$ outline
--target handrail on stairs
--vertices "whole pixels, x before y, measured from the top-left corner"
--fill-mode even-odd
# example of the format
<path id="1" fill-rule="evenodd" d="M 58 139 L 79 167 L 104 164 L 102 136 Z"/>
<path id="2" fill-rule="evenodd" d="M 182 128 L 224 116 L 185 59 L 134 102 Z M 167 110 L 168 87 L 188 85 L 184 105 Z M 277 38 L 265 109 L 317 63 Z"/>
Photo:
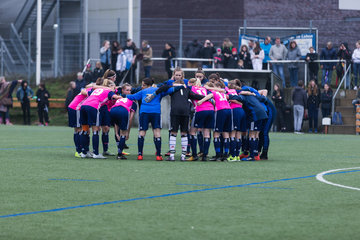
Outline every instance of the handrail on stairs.
<path id="1" fill-rule="evenodd" d="M 342 79 L 337 88 L 337 89 L 334 94 L 332 100 L 332 110 L 331 115 L 332 117 L 335 111 L 335 99 L 341 87 L 347 76 L 347 74 L 348 74 L 351 67 L 351 65 L 349 65 L 346 70 Z"/>

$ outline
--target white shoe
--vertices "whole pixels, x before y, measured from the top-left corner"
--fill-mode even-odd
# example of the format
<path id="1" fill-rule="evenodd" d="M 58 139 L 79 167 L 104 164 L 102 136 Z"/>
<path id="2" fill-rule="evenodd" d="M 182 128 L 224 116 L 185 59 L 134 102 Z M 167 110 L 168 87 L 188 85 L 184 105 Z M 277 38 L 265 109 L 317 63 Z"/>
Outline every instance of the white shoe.
<path id="1" fill-rule="evenodd" d="M 357 90 L 358 90 L 358 87 L 356 86 L 352 89 Z"/>
<path id="2" fill-rule="evenodd" d="M 89 152 L 86 153 L 85 157 L 88 158 L 93 158 L 94 153 L 93 155 L 93 153 L 89 151 Z"/>
<path id="3" fill-rule="evenodd" d="M 107 159 L 107 157 L 106 157 L 101 154 L 95 155 L 97 154 L 93 154 L 93 158 L 96 159 Z"/>
<path id="4" fill-rule="evenodd" d="M 171 155 L 165 160 L 170 161 L 175 161 L 174 156 L 175 155 Z"/>
<path id="5" fill-rule="evenodd" d="M 80 153 L 80 157 L 82 158 L 86 158 L 87 155 L 83 153 Z"/>
<path id="6" fill-rule="evenodd" d="M 186 155 L 185 154 L 181 154 L 181 161 L 186 161 Z"/>

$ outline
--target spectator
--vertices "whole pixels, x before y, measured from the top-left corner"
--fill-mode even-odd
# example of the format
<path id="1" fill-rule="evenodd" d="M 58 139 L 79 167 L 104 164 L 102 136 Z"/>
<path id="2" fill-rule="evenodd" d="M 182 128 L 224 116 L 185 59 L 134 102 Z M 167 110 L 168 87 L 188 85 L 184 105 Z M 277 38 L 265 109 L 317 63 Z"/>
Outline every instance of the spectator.
<path id="1" fill-rule="evenodd" d="M 188 42 L 188 43 L 184 50 L 184 54 L 186 58 L 200 58 L 200 55 L 201 45 L 199 44 L 197 39 L 193 39 L 195 40 Z M 196 61 L 187 61 L 186 64 L 186 68 L 198 68 L 198 62 Z"/>
<path id="2" fill-rule="evenodd" d="M 309 49 L 309 54 L 308 52 L 305 59 L 308 64 L 309 70 L 310 79 L 312 79 L 314 80 L 316 84 L 318 84 L 318 80 L 317 82 L 318 76 L 319 66 L 318 62 L 313 62 L 316 60 L 318 60 L 318 55 L 315 51 L 313 47 L 311 46 Z"/>
<path id="3" fill-rule="evenodd" d="M 168 60 L 165 60 L 165 71 L 166 71 L 168 75 L 168 79 L 171 79 L 172 75 L 172 73 L 171 68 L 174 67 L 173 60 L 171 59 L 176 57 L 175 49 L 172 44 L 168 43 L 165 43 L 165 49 L 164 49 L 162 54 L 162 58 L 166 58 Z"/>
<path id="4" fill-rule="evenodd" d="M 252 40 L 251 39 L 248 43 L 248 47 L 249 53 L 254 49 L 254 41 Z"/>
<path id="5" fill-rule="evenodd" d="M 348 45 L 345 41 L 343 44 L 342 42 L 337 53 L 337 56 L 340 61 L 343 60 L 347 61 L 346 62 L 346 68 L 349 68 L 349 65 L 351 68 L 351 63 L 352 55 L 351 51 L 348 47 Z M 337 73 L 338 80 L 342 79 L 342 77 L 344 74 L 344 63 L 340 62 L 339 62 L 337 66 L 338 66 L 339 70 Z M 350 72 L 347 73 L 345 82 L 346 88 L 350 88 Z"/>
<path id="6" fill-rule="evenodd" d="M 103 70 L 105 71 L 110 68 L 111 58 L 110 42 L 107 40 L 106 39 L 103 43 L 103 45 L 100 49 L 100 59 L 102 66 Z"/>
<path id="7" fill-rule="evenodd" d="M 133 39 L 127 39 L 126 45 L 123 48 L 124 53 L 127 59 L 127 64 L 126 68 L 128 72 L 124 74 L 127 74 L 124 82 L 131 83 L 132 83 L 135 76 L 135 71 L 137 67 L 136 63 L 136 59 L 138 52 L 138 50 L 135 44 L 132 40 Z"/>
<path id="8" fill-rule="evenodd" d="M 222 53 L 224 57 L 224 68 L 228 68 L 228 62 L 230 57 L 232 53 L 233 44 L 232 43 L 229 38 L 225 38 L 224 40 L 221 49 L 222 47 Z"/>
<path id="9" fill-rule="evenodd" d="M 302 134 L 301 129 L 304 113 L 306 114 L 307 98 L 306 92 L 305 92 L 304 88 L 304 84 L 302 80 L 298 80 L 298 86 L 295 87 L 292 94 L 293 107 L 294 123 L 294 133 L 298 134 Z"/>
<path id="10" fill-rule="evenodd" d="M 320 66 L 320 67 L 322 70 L 322 75 L 321 86 L 323 87 L 325 83 L 331 84 L 332 76 L 332 72 L 335 68 L 335 64 L 331 62 L 322 62 Z M 335 60 L 336 58 L 336 51 L 333 47 L 331 42 L 328 42 L 326 48 L 323 48 L 320 54 L 320 59 L 323 60 Z"/>
<path id="11" fill-rule="evenodd" d="M 127 59 L 123 51 L 123 49 L 122 47 L 118 47 L 118 52 L 116 66 L 116 82 L 115 80 L 116 85 L 119 85 L 122 81 L 123 77 L 124 79 L 124 75 L 126 72 L 126 65 Z"/>
<path id="12" fill-rule="evenodd" d="M 307 92 L 308 96 L 307 101 L 308 112 L 309 122 L 309 132 L 313 132 L 317 133 L 318 119 L 318 115 L 319 107 L 321 99 L 321 95 L 320 90 L 317 86 L 314 80 L 311 80 L 309 83 Z"/>
<path id="13" fill-rule="evenodd" d="M 93 71 L 92 78 L 92 82 L 96 82 L 97 79 L 103 77 L 104 71 L 102 67 L 101 62 L 97 61 L 99 62 L 96 62 L 95 69 Z"/>
<path id="14" fill-rule="evenodd" d="M 118 52 L 119 44 L 117 41 L 113 41 L 111 45 L 111 68 L 114 72 L 116 69 L 116 65 Z"/>
<path id="15" fill-rule="evenodd" d="M 216 51 L 213 44 L 210 40 L 205 40 L 204 45 L 201 49 L 200 52 L 200 58 L 208 59 L 212 59 L 214 54 L 216 53 Z M 203 61 L 202 64 L 202 68 L 212 68 L 212 62 L 210 61 Z"/>
<path id="16" fill-rule="evenodd" d="M 143 40 L 142 43 L 141 55 L 142 53 L 143 55 L 143 64 L 144 68 L 145 78 L 150 78 L 150 73 L 153 62 L 151 59 L 153 57 L 152 53 L 152 49 L 147 40 Z"/>
<path id="17" fill-rule="evenodd" d="M 258 71 L 261 70 L 262 70 L 262 64 L 264 57 L 264 52 L 261 48 L 259 42 L 255 42 L 253 51 L 251 51 L 251 58 L 253 69 Z"/>
<path id="18" fill-rule="evenodd" d="M 30 125 L 30 101 L 34 94 L 33 90 L 28 86 L 28 82 L 27 81 L 23 81 L 22 80 L 21 85 L 17 90 L 17 94 L 16 95 L 19 102 L 20 100 L 22 110 L 23 112 L 23 117 L 24 125 Z"/>
<path id="19" fill-rule="evenodd" d="M 10 121 L 9 109 L 12 107 L 12 102 L 13 104 L 12 97 L 12 93 L 15 88 L 17 84 L 22 82 L 22 80 L 15 80 L 11 82 L 7 82 L 4 76 L 0 76 L 0 124 L 13 125 Z"/>
<path id="20" fill-rule="evenodd" d="M 282 45 L 279 37 L 276 37 L 275 41 L 275 45 L 273 45 L 270 49 L 269 56 L 271 60 L 285 60 L 287 55 L 287 51 L 286 47 L 283 44 Z M 285 80 L 283 64 L 281 63 L 273 63 L 272 65 L 274 73 L 280 77 L 282 81 L 283 88 L 286 87 Z"/>
<path id="21" fill-rule="evenodd" d="M 323 93 L 321 93 L 321 106 L 322 116 L 323 118 L 326 117 L 330 116 L 331 112 L 332 102 L 333 92 L 329 85 L 327 84 L 325 84 Z"/>
<path id="22" fill-rule="evenodd" d="M 300 60 L 301 56 L 301 52 L 297 45 L 296 41 L 291 41 L 290 43 L 289 50 L 287 54 L 287 59 L 290 60 Z M 291 87 L 295 87 L 297 85 L 298 79 L 298 63 L 293 63 L 293 62 L 288 64 L 288 68 L 290 73 L 290 79 Z"/>
<path id="23" fill-rule="evenodd" d="M 46 125 L 44 126 L 48 126 L 49 122 L 48 112 L 49 102 L 50 95 L 48 91 L 47 91 L 45 87 L 45 83 L 40 83 L 39 88 L 36 93 L 38 106 L 39 125 L 41 126 Z M 45 123 L 44 121 L 45 119 Z"/>
<path id="24" fill-rule="evenodd" d="M 237 54 L 237 50 L 236 48 L 232 48 L 232 53 L 228 61 L 228 68 L 233 69 L 237 69 L 238 67 L 239 55 Z"/>
<path id="25" fill-rule="evenodd" d="M 352 56 L 353 63 L 354 77 L 354 90 L 357 90 L 358 88 L 358 76 L 360 73 L 360 40 L 356 42 L 356 48 L 353 53 Z"/>
<path id="26" fill-rule="evenodd" d="M 77 73 L 77 78 L 75 82 L 76 83 L 76 87 L 74 93 L 75 95 L 79 94 L 82 88 L 85 88 L 86 84 L 87 84 L 84 78 L 83 79 L 83 74 L 80 72 Z"/>
<path id="27" fill-rule="evenodd" d="M 284 117 L 285 105 L 283 92 L 278 83 L 274 84 L 274 88 L 272 96 L 272 99 L 275 105 L 276 111 L 277 112 L 275 121 L 276 131 L 280 130 L 282 131 L 286 131 L 285 123 L 284 121 Z"/>
<path id="28" fill-rule="evenodd" d="M 84 74 L 83 72 L 83 77 L 87 85 L 88 84 L 90 83 L 93 82 L 93 76 L 91 70 L 91 64 L 87 64 L 86 67 Z"/>
<path id="29" fill-rule="evenodd" d="M 360 104 L 360 88 L 357 89 L 357 94 L 356 99 L 353 100 L 352 103 L 354 107 L 354 108 L 356 112 L 356 104 Z"/>
<path id="30" fill-rule="evenodd" d="M 68 89 L 66 98 L 65 103 L 65 107 L 67 110 L 67 108 L 76 95 L 74 93 L 75 91 L 76 85 L 75 81 L 71 81 L 69 84 L 69 88 Z"/>
<path id="31" fill-rule="evenodd" d="M 214 61 L 214 64 L 215 68 L 224 68 L 224 57 L 221 52 L 221 48 L 217 48 L 216 51 L 216 52 L 213 57 Z"/>
<path id="32" fill-rule="evenodd" d="M 262 68 L 263 70 L 267 70 L 267 66 L 268 62 L 270 59 L 269 55 L 272 44 L 271 46 L 271 37 L 269 36 L 267 36 L 264 41 L 264 43 L 261 43 L 260 46 L 261 48 L 264 52 L 265 56 L 263 60 L 263 64 Z"/>
<path id="33" fill-rule="evenodd" d="M 250 53 L 247 46 L 246 45 L 242 45 L 240 49 L 239 57 L 243 62 L 244 69 L 252 69 L 252 65 Z"/>

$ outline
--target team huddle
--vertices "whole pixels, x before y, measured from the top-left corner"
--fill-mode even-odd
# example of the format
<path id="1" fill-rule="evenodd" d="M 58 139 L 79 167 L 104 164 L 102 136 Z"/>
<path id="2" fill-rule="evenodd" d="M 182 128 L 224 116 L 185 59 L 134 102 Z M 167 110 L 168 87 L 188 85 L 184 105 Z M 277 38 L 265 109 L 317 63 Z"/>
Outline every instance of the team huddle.
<path id="1" fill-rule="evenodd" d="M 212 74 L 206 78 L 205 73 L 200 69 L 195 72 L 194 78 L 184 80 L 184 73 L 180 68 L 176 68 L 171 79 L 163 83 L 155 85 L 153 80 L 148 78 L 143 79 L 140 87 L 135 88 L 126 83 L 119 87 L 115 85 L 116 73 L 108 69 L 102 78 L 97 79 L 96 83 L 90 84 L 77 95 L 68 107 L 69 126 L 74 128 L 75 157 L 88 158 L 104 158 L 108 155 L 113 155 L 108 151 L 110 126 L 114 125 L 115 138 L 118 149 L 117 159 L 126 159 L 125 149 L 135 112 L 139 110 L 138 160 L 143 160 L 143 151 L 145 138 L 150 122 L 152 127 L 154 138 L 156 161 L 162 161 L 161 148 L 162 144 L 161 133 L 161 101 L 164 96 L 170 95 L 171 102 L 170 117 L 169 142 L 168 161 L 175 161 L 176 138 L 180 129 L 181 139 L 181 161 L 255 161 L 268 159 L 269 139 L 269 132 L 276 114 L 275 107 L 267 97 L 267 90 L 257 90 L 247 86 L 237 78 L 225 83 L 218 74 Z M 216 155 L 210 158 L 208 156 L 212 134 Z M 102 136 L 103 154 L 99 153 L 99 134 L 101 130 Z M 90 152 L 90 127 L 92 131 L 92 152 Z"/>

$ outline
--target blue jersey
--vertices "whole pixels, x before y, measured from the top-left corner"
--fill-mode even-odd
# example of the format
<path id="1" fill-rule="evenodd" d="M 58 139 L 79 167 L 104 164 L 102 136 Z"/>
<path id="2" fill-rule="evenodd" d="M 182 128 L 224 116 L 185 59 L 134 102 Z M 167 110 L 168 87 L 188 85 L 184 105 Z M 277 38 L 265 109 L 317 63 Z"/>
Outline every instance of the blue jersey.
<path id="1" fill-rule="evenodd" d="M 151 87 L 144 89 L 136 93 L 131 95 L 127 95 L 128 100 L 136 100 L 141 101 L 140 115 L 142 113 L 161 113 L 161 101 L 162 97 L 163 97 L 174 92 L 175 90 L 174 88 L 170 88 L 168 91 L 160 93 L 161 94 L 156 95 L 154 99 L 150 102 L 146 102 L 145 99 L 146 98 L 148 94 L 154 94 L 155 92 L 158 88 L 156 87 Z"/>
<path id="2" fill-rule="evenodd" d="M 237 95 L 239 96 L 233 95 L 229 95 L 229 99 L 231 100 L 235 100 L 239 101 L 243 103 L 243 108 L 246 113 L 247 118 L 250 122 L 255 121 L 266 119 L 268 118 L 267 112 L 259 100 L 257 96 Z"/>
<path id="3" fill-rule="evenodd" d="M 242 91 L 248 91 L 252 93 L 255 93 L 257 97 L 258 96 L 261 96 L 259 92 L 255 89 L 251 87 L 247 86 L 243 86 L 242 88 L 241 86 L 241 90 L 238 90 L 238 93 Z M 267 111 L 268 111 L 266 104 L 263 102 L 260 103 L 263 105 L 263 106 L 266 112 Z"/>

